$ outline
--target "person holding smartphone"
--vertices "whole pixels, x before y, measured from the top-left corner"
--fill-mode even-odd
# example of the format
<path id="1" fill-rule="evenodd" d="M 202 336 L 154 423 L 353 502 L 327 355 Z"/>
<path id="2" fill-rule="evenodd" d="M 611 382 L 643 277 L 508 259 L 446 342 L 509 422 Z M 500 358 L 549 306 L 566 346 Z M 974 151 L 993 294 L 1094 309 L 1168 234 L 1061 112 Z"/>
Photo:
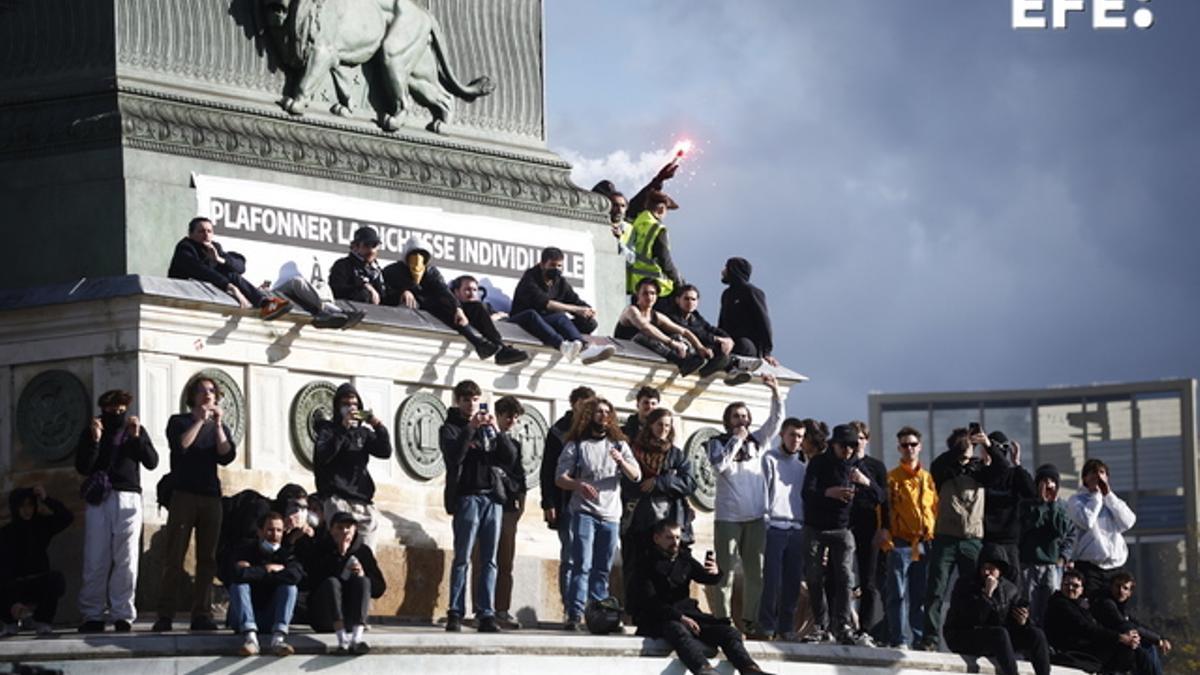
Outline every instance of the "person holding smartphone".
<path id="1" fill-rule="evenodd" d="M 170 471 L 175 480 L 166 526 L 166 556 L 163 565 L 157 620 L 153 626 L 155 632 L 171 631 L 175 608 L 175 589 L 186 586 L 183 564 L 194 530 L 196 542 L 196 571 L 192 586 L 191 631 L 212 631 L 218 629 L 212 617 L 212 582 L 217 570 L 216 553 L 222 516 L 221 485 L 217 471 L 218 465 L 229 465 L 236 458 L 236 446 L 231 430 L 224 421 L 224 412 L 220 405 L 222 393 L 214 379 L 196 376 L 189 384 L 186 391 L 191 411 L 169 417 L 165 434 L 170 448 Z"/>

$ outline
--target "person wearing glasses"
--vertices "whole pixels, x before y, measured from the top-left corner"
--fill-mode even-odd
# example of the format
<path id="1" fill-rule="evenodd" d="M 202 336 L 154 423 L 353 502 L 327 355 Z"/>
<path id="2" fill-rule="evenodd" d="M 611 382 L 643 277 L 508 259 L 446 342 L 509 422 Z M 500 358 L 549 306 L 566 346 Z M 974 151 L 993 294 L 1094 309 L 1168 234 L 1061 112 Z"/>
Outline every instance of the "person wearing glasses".
<path id="1" fill-rule="evenodd" d="M 1054 664 L 1090 672 L 1133 672 L 1137 675 L 1149 675 L 1153 672 L 1148 653 L 1138 648 L 1140 643 L 1140 634 L 1132 626 L 1123 630 L 1103 626 L 1093 614 L 1084 593 L 1084 577 L 1079 571 L 1065 570 L 1062 575 L 1061 589 L 1049 598 L 1045 615 L 1045 631 L 1050 645 L 1054 650 L 1051 660 Z"/>
<path id="2" fill-rule="evenodd" d="M 887 584 L 885 590 L 885 609 L 887 629 L 887 646 L 896 647 L 921 642 L 924 628 L 923 613 L 928 565 L 928 546 L 933 538 L 937 517 L 938 495 L 932 476 L 920 463 L 921 432 L 906 425 L 898 431 L 897 438 L 900 461 L 887 475 L 888 499 L 883 510 L 886 515 L 879 536 L 880 547 L 887 555 Z"/>
<path id="3" fill-rule="evenodd" d="M 170 450 L 170 471 L 174 484 L 165 527 L 166 556 L 163 562 L 157 618 L 152 630 L 156 632 L 170 632 L 175 611 L 176 590 L 186 585 L 183 564 L 194 530 L 196 542 L 196 571 L 192 586 L 191 631 L 212 631 L 218 629 L 212 617 L 212 583 L 217 569 L 216 552 L 222 516 L 221 485 L 216 467 L 229 465 L 236 457 L 236 444 L 229 426 L 224 422 L 220 402 L 223 394 L 215 381 L 206 377 L 196 377 L 186 389 L 190 412 L 169 417 L 165 433 Z"/>

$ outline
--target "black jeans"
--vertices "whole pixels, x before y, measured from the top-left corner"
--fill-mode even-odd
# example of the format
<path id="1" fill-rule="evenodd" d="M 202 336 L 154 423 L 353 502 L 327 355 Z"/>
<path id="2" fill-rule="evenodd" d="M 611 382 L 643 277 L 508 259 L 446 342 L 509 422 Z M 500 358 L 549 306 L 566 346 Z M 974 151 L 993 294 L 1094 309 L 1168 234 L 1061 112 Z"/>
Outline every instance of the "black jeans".
<path id="1" fill-rule="evenodd" d="M 860 593 L 858 616 L 860 630 L 873 633 L 883 618 L 882 604 L 878 584 L 879 549 L 873 545 L 873 539 L 876 531 L 875 522 L 868 525 L 856 525 L 851 527 L 855 542 L 855 554 L 857 566 L 857 580 Z"/>
<path id="2" fill-rule="evenodd" d="M 371 582 L 367 576 L 351 576 L 345 583 L 339 577 L 328 577 L 320 582 L 309 595 L 308 604 L 309 623 L 316 632 L 332 632 L 336 622 L 341 621 L 346 629 L 366 623 L 369 611 Z"/>
<path id="3" fill-rule="evenodd" d="M 1090 599 L 1107 598 L 1111 592 L 1111 578 L 1122 569 L 1118 568 L 1109 570 L 1104 569 L 1093 563 L 1085 561 L 1074 561 L 1074 569 L 1082 574 L 1084 579 L 1085 596 Z"/>
<path id="4" fill-rule="evenodd" d="M 705 655 L 705 645 L 721 649 L 727 658 L 738 671 L 751 667 L 755 663 L 746 650 L 741 635 L 738 630 L 728 623 L 712 621 L 699 621 L 700 630 L 699 635 L 692 633 L 683 623 L 676 621 L 666 621 L 661 628 L 661 637 L 670 644 L 686 667 L 694 674 L 709 665 Z"/>
<path id="5" fill-rule="evenodd" d="M 947 645 L 954 653 L 991 657 L 995 662 L 1000 675 L 1017 675 L 1016 651 L 1023 652 L 1031 663 L 1037 675 L 1049 675 L 1050 671 L 1049 647 L 1045 635 L 1041 629 L 1028 624 L 1020 627 L 1010 626 L 990 626 L 964 630 L 948 629 L 943 631 Z"/>
<path id="6" fill-rule="evenodd" d="M 65 594 L 65 576 L 60 572 L 51 570 L 38 574 L 12 579 L 3 580 L 7 585 L 0 594 L 0 619 L 4 623 L 16 623 L 16 618 L 11 613 L 12 605 L 18 602 L 27 606 L 35 606 L 32 615 L 35 622 L 51 624 L 56 613 L 58 601 Z"/>
<path id="7" fill-rule="evenodd" d="M 759 348 L 750 338 L 744 337 L 734 338 L 734 345 L 731 352 L 734 355 L 755 358 L 759 358 L 763 356 L 762 352 Z"/>
<path id="8" fill-rule="evenodd" d="M 238 288 L 250 303 L 254 307 L 261 307 L 268 298 L 262 290 L 245 279 L 242 275 L 231 273 L 226 276 L 230 282 Z"/>

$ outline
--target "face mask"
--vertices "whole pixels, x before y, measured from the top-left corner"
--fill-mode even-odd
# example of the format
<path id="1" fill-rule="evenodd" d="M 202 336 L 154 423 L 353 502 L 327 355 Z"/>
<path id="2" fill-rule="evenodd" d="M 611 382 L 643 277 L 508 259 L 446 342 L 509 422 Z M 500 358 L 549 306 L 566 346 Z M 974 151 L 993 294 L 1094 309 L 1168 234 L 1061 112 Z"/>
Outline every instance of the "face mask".
<path id="1" fill-rule="evenodd" d="M 274 553 L 278 551 L 281 547 L 281 543 L 274 543 L 263 540 L 260 543 L 262 550 L 267 553 Z"/>
<path id="2" fill-rule="evenodd" d="M 424 258 L 419 254 L 416 254 L 409 256 L 407 263 L 412 277 L 415 282 L 419 283 L 425 273 L 426 267 Z"/>
<path id="3" fill-rule="evenodd" d="M 591 422 L 590 426 L 590 430 L 593 437 L 600 438 L 605 436 L 607 432 L 607 428 L 604 424 L 595 422 Z"/>
<path id="4" fill-rule="evenodd" d="M 562 270 L 555 268 L 549 268 L 544 270 L 544 274 L 545 278 L 549 281 L 554 281 L 558 279 L 562 276 Z"/>
<path id="5" fill-rule="evenodd" d="M 348 405 L 343 405 L 339 410 L 339 415 L 341 419 L 344 419 L 351 415 L 352 411 L 352 407 Z"/>
<path id="6" fill-rule="evenodd" d="M 126 413 L 110 413 L 102 412 L 100 417 L 105 431 L 115 431 L 124 426 L 126 418 Z"/>

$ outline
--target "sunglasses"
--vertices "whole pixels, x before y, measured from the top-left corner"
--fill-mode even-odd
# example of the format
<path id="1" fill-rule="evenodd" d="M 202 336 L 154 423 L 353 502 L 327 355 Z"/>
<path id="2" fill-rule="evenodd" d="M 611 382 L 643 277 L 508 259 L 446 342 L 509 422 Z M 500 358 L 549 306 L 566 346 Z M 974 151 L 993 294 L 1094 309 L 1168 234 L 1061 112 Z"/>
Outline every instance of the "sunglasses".
<path id="1" fill-rule="evenodd" d="M 900 443 L 899 445 L 903 448 L 917 447 L 921 444 L 918 442 L 914 442 L 916 443 Z"/>

